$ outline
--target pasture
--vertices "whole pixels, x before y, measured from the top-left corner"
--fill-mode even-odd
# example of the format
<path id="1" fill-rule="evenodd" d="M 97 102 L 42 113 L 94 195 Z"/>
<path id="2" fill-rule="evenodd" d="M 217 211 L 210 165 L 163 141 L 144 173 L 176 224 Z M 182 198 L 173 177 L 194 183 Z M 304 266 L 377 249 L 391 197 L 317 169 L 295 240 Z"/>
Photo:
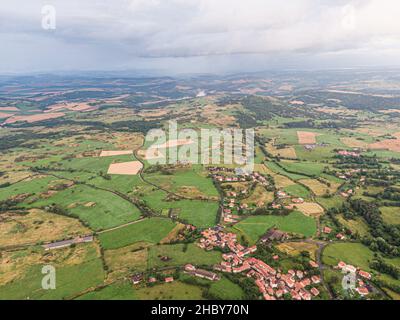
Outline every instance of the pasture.
<path id="1" fill-rule="evenodd" d="M 151 182 L 167 190 L 178 193 L 180 188 L 185 187 L 193 187 L 197 189 L 203 196 L 208 197 L 218 197 L 218 193 L 213 184 L 211 179 L 207 177 L 207 173 L 202 166 L 192 166 L 191 168 L 183 169 L 179 169 L 174 171 L 173 175 L 166 175 L 159 172 L 149 174 L 145 173 L 145 178 Z"/>
<path id="2" fill-rule="evenodd" d="M 259 238 L 271 228 L 275 227 L 283 231 L 306 237 L 312 237 L 316 232 L 316 223 L 314 218 L 308 217 L 299 212 L 293 212 L 286 216 L 274 216 L 270 215 L 262 216 L 252 216 L 245 219 L 240 222 L 233 227 L 235 229 L 244 235 L 247 240 L 252 244 L 256 243 Z"/>
<path id="3" fill-rule="evenodd" d="M 294 185 L 290 185 L 284 188 L 284 191 L 290 195 L 295 197 L 308 198 L 310 197 L 310 193 L 308 189 L 307 189 L 303 186 L 299 184 L 292 184 Z"/>
<path id="4" fill-rule="evenodd" d="M 183 200 L 177 200 L 175 201 L 167 199 L 167 193 L 160 190 L 151 191 L 147 190 L 143 196 L 143 198 L 152 209 L 161 214 L 166 211 L 168 212 L 171 209 L 175 209 L 179 219 L 182 219 L 198 227 L 210 227 L 214 225 L 216 220 L 216 217 L 219 206 L 218 201 Z"/>
<path id="5" fill-rule="evenodd" d="M 138 272 L 144 272 L 147 268 L 147 262 L 148 254 L 147 247 L 151 244 L 145 243 L 135 243 L 135 244 L 124 247 L 118 249 L 108 250 L 104 250 L 104 259 L 106 264 L 108 268 L 107 273 L 107 279 L 117 279 L 123 276 Z"/>
<path id="6" fill-rule="evenodd" d="M 30 249 L 8 253 L 2 256 L 0 266 L 0 270 L 2 275 L 1 280 L 7 283 L 0 282 L 0 299 L 43 299 L 47 300 L 60 299 L 67 299 L 71 298 L 85 290 L 103 283 L 104 277 L 104 272 L 98 249 L 93 242 L 90 244 L 83 244 L 68 248 L 53 251 L 49 255 L 40 249 L 34 250 Z M 41 284 L 43 276 L 41 272 L 43 261 L 54 266 L 57 271 L 57 285 L 56 290 L 43 290 Z"/>
<path id="7" fill-rule="evenodd" d="M 162 218 L 150 218 L 120 228 L 99 234 L 99 238 L 101 245 L 104 249 L 115 249 L 127 246 L 135 243 L 136 242 L 141 242 L 158 243 L 176 226 L 170 219 Z"/>
<path id="8" fill-rule="evenodd" d="M 316 244 L 304 242 L 284 242 L 286 243 L 281 243 L 276 246 L 278 249 L 286 254 L 293 256 L 298 256 L 304 251 L 308 252 L 310 255 L 311 259 L 315 260 L 315 254 L 318 248 Z"/>
<path id="9" fill-rule="evenodd" d="M 170 283 L 157 284 L 151 287 L 141 288 L 136 291 L 137 297 L 141 300 L 203 300 L 202 291 L 200 287 L 193 285 L 187 284 L 179 281 L 175 281 Z"/>
<path id="10" fill-rule="evenodd" d="M 77 297 L 77 300 L 137 300 L 137 295 L 136 290 L 129 281 L 120 281 L 122 282 L 117 282 L 100 289 L 87 293 L 81 296 Z"/>
<path id="11" fill-rule="evenodd" d="M 20 245 L 28 243 L 34 244 L 53 241 L 88 234 L 92 231 L 82 226 L 82 225 L 78 220 L 71 218 L 53 214 L 37 209 L 31 209 L 26 214 L 14 213 L 3 214 L 3 219 L 0 225 L 0 247 Z"/>
<path id="12" fill-rule="evenodd" d="M 379 208 L 382 214 L 382 217 L 385 222 L 389 224 L 398 225 L 400 225 L 400 209 L 397 207 L 381 207 Z"/>
<path id="13" fill-rule="evenodd" d="M 153 246 L 149 248 L 148 259 L 148 269 L 176 266 L 182 266 L 188 263 L 198 266 L 204 265 L 211 266 L 221 261 L 221 253 L 217 251 L 206 251 L 202 249 L 195 244 L 172 244 L 168 245 L 159 245 Z M 169 259 L 165 261 L 161 260 L 161 257 L 168 257 Z"/>
<path id="14" fill-rule="evenodd" d="M 329 181 L 330 186 L 315 179 L 306 179 L 302 180 L 299 180 L 300 183 L 306 186 L 310 189 L 311 189 L 314 194 L 318 197 L 319 196 L 323 196 L 328 193 L 334 193 L 340 185 L 338 183 L 330 182 Z"/>
<path id="15" fill-rule="evenodd" d="M 211 283 L 210 287 L 209 292 L 212 296 L 222 300 L 240 300 L 244 299 L 245 295 L 242 288 L 228 279 L 224 277 L 222 277 L 219 281 L 213 282 Z"/>
<path id="16" fill-rule="evenodd" d="M 369 248 L 365 246 L 360 243 L 334 243 L 329 245 L 324 249 L 323 254 L 323 263 L 328 265 L 335 266 L 339 261 L 343 261 L 348 264 L 351 264 L 357 267 L 359 267 L 366 271 L 370 271 L 369 263 L 373 260 L 373 252 Z"/>
<path id="17" fill-rule="evenodd" d="M 82 185 L 76 185 L 65 190 L 57 192 L 49 198 L 39 199 L 28 206 L 38 207 L 47 206 L 53 204 L 57 204 L 65 208 L 80 219 L 89 225 L 92 230 L 101 230 L 114 227 L 119 225 L 137 220 L 141 214 L 137 207 L 133 204 L 111 192 L 105 191 Z M 88 203 L 92 203 L 92 206 L 87 206 Z"/>
<path id="18" fill-rule="evenodd" d="M 292 173 L 293 172 L 300 174 L 311 176 L 317 176 L 321 175 L 326 165 L 324 164 L 312 162 L 307 162 L 301 161 L 303 162 L 287 161 L 281 161 L 280 164 L 281 167 L 288 172 Z"/>

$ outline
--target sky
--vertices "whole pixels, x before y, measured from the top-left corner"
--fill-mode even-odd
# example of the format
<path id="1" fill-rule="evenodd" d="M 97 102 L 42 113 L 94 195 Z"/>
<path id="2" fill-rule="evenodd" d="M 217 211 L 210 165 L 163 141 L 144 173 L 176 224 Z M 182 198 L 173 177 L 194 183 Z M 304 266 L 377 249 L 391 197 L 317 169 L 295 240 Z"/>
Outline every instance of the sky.
<path id="1" fill-rule="evenodd" d="M 400 66 L 400 1 L 394 0 L 143 0 L 0 0 L 0 74 L 71 71 L 106 71 L 153 70 L 168 74 L 203 73 L 219 73 L 276 69 L 312 69 L 393 66 Z"/>

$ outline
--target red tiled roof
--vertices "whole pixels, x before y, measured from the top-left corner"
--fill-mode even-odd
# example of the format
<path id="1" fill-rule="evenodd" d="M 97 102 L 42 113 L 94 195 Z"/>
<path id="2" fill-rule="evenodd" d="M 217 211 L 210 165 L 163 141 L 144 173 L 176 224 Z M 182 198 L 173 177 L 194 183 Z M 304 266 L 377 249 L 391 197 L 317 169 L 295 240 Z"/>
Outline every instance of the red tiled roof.
<path id="1" fill-rule="evenodd" d="M 359 273 L 360 276 L 367 279 L 371 279 L 371 274 L 362 270 L 360 270 Z"/>
<path id="2" fill-rule="evenodd" d="M 310 291 L 314 296 L 318 296 L 319 294 L 319 290 L 317 288 L 312 288 Z"/>

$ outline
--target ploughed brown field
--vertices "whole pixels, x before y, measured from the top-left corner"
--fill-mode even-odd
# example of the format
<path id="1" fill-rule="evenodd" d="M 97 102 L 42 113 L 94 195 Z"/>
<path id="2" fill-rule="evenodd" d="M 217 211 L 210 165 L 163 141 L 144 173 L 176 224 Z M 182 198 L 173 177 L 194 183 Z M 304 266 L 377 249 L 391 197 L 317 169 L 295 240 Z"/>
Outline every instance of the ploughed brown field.
<path id="1" fill-rule="evenodd" d="M 1 112 L 1 109 L 0 111 L 0 118 L 7 118 L 13 116 L 13 114 L 12 114 Z"/>
<path id="2" fill-rule="evenodd" d="M 100 156 L 101 157 L 117 156 L 122 155 L 128 155 L 133 154 L 133 151 L 131 150 L 123 151 L 125 150 L 113 151 L 103 151 L 105 150 L 101 151 Z"/>
<path id="3" fill-rule="evenodd" d="M 122 175 L 137 175 L 141 169 L 143 167 L 142 166 L 141 162 L 137 161 L 130 161 L 132 162 L 114 163 L 110 165 L 107 173 L 109 174 Z"/>
<path id="4" fill-rule="evenodd" d="M 393 135 L 396 136 L 396 139 L 389 139 L 374 143 L 369 145 L 370 148 L 373 149 L 379 149 L 388 150 L 396 152 L 400 152 L 400 135 L 398 134 Z"/>
<path id="5" fill-rule="evenodd" d="M 49 109 L 44 112 L 46 113 L 64 110 L 75 111 L 81 111 L 85 112 L 92 111 L 97 109 L 96 107 L 92 106 L 88 103 L 58 103 L 60 104 L 56 104 L 49 107 L 47 108 Z"/>
<path id="6" fill-rule="evenodd" d="M 0 112 L 5 111 L 18 111 L 20 110 L 16 107 L 0 107 Z"/>
<path id="7" fill-rule="evenodd" d="M 308 216 L 320 216 L 324 211 L 322 207 L 319 204 L 310 202 L 304 202 L 306 203 L 296 204 L 291 204 L 289 207 L 293 209 L 295 209 L 303 213 Z"/>
<path id="8" fill-rule="evenodd" d="M 151 146 L 151 149 L 157 148 L 160 149 L 167 148 L 171 148 L 184 145 L 189 145 L 195 143 L 191 140 L 181 139 L 178 139 L 174 140 L 170 140 L 167 142 L 159 145 L 155 145 Z"/>
<path id="9" fill-rule="evenodd" d="M 315 144 L 316 142 L 316 138 L 317 134 L 313 132 L 297 131 L 298 138 L 299 144 Z"/>
<path id="10" fill-rule="evenodd" d="M 58 113 L 47 113 L 30 115 L 22 116 L 13 116 L 7 119 L 4 123 L 7 124 L 18 122 L 24 122 L 32 123 L 40 121 L 52 119 L 62 117 L 66 114 L 60 112 Z"/>

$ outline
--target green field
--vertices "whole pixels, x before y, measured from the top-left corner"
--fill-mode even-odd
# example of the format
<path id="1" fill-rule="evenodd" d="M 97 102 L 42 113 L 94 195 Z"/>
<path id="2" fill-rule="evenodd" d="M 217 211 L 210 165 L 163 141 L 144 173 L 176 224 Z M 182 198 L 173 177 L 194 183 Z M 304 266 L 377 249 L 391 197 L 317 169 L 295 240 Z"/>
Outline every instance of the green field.
<path id="1" fill-rule="evenodd" d="M 202 166 L 192 166 L 192 168 L 188 169 L 177 170 L 173 175 L 165 175 L 158 173 L 145 174 L 145 178 L 151 182 L 168 190 L 174 192 L 179 192 L 179 188 L 188 186 L 195 187 L 199 191 L 206 196 L 218 196 L 218 192 L 214 186 L 211 179 L 207 177 L 207 174 L 204 170 Z"/>
<path id="2" fill-rule="evenodd" d="M 374 258 L 374 253 L 367 247 L 359 243 L 337 243 L 335 244 L 331 244 L 324 249 L 323 254 L 323 263 L 328 265 L 335 266 L 339 261 L 343 261 L 348 264 L 351 264 L 364 270 L 369 272 L 373 272 L 373 278 L 377 278 L 391 285 L 398 286 L 400 285 L 400 281 L 394 278 L 387 274 L 382 274 L 370 268 L 370 263 Z M 399 267 L 400 263 L 400 258 L 394 258 L 390 259 L 388 258 L 383 258 L 386 263 Z"/>
<path id="3" fill-rule="evenodd" d="M 150 218 L 118 229 L 99 234 L 100 243 L 104 249 L 114 249 L 123 247 L 140 241 L 152 243 L 157 243 L 167 236 L 170 231 L 176 226 L 170 219 L 158 218 Z"/>
<path id="4" fill-rule="evenodd" d="M 397 207 L 381 207 L 379 208 L 382 214 L 382 217 L 386 223 L 395 225 L 399 225 L 400 223 L 400 209 Z"/>
<path id="5" fill-rule="evenodd" d="M 137 294 L 131 283 L 127 281 L 121 282 L 114 283 L 103 288 L 83 295 L 77 298 L 77 300 L 137 300 Z"/>
<path id="6" fill-rule="evenodd" d="M 334 154 L 333 150 L 336 149 L 333 147 L 319 146 L 312 150 L 307 150 L 301 145 L 296 145 L 295 149 L 298 159 L 302 160 L 313 161 L 319 161 L 324 160 L 331 159 Z"/>
<path id="7" fill-rule="evenodd" d="M 14 196 L 21 194 L 27 193 L 36 195 L 47 190 L 49 184 L 53 181 L 58 179 L 51 177 L 42 177 L 44 178 L 39 178 L 28 181 L 22 181 L 12 185 L 8 187 L 2 188 L 0 190 L 0 201 L 5 200 Z"/>
<path id="8" fill-rule="evenodd" d="M 305 198 L 309 198 L 310 197 L 310 193 L 308 189 L 301 185 L 297 184 L 283 188 L 285 189 L 283 190 L 292 196 Z"/>
<path id="9" fill-rule="evenodd" d="M 316 223 L 314 219 L 299 212 L 293 212 L 287 216 L 274 216 L 270 215 L 262 216 L 252 216 L 240 222 L 234 226 L 234 229 L 240 231 L 251 244 L 255 243 L 266 231 L 273 227 L 275 227 L 283 231 L 297 234 L 309 237 L 313 236 L 316 232 Z"/>
<path id="10" fill-rule="evenodd" d="M 244 293 L 241 287 L 236 284 L 232 282 L 228 279 L 222 276 L 221 280 L 214 282 L 211 283 L 210 287 L 209 292 L 212 296 L 222 300 L 240 300 L 244 298 Z"/>
<path id="11" fill-rule="evenodd" d="M 323 252 L 323 263 L 334 266 L 340 261 L 344 261 L 345 263 L 354 265 L 370 272 L 369 263 L 373 258 L 373 252 L 369 248 L 365 246 L 360 243 L 336 243 L 328 245 Z"/>
<path id="12" fill-rule="evenodd" d="M 335 208 L 341 207 L 345 199 L 339 196 L 334 196 L 329 198 L 319 197 L 317 198 L 317 202 L 326 209 Z"/>
<path id="13" fill-rule="evenodd" d="M 42 289 L 41 282 L 44 276 L 41 272 L 43 264 L 31 266 L 23 277 L 0 287 L 0 300 L 7 299 L 32 299 L 55 300 L 70 298 L 89 288 L 102 284 L 104 279 L 104 273 L 101 259 L 93 257 L 82 263 L 62 266 L 56 266 L 56 290 L 46 290 Z"/>
<path id="14" fill-rule="evenodd" d="M 118 191 L 127 194 L 131 193 L 134 188 L 138 186 L 143 184 L 138 175 L 133 176 L 115 175 L 111 175 L 109 181 L 101 177 L 97 177 L 90 180 L 90 184 L 100 187 L 105 189 Z"/>
<path id="15" fill-rule="evenodd" d="M 209 298 L 216 300 L 241 300 L 245 298 L 245 294 L 242 288 L 238 285 L 234 283 L 226 277 L 222 276 L 220 280 L 216 281 L 212 281 L 205 279 L 198 278 L 181 272 L 179 280 L 193 284 L 197 284 L 209 293 Z"/>
<path id="16" fill-rule="evenodd" d="M 105 173 L 108 171 L 108 168 L 111 163 L 134 161 L 135 157 L 132 155 L 124 155 L 120 156 L 100 157 L 92 157 L 76 158 L 62 161 L 55 167 L 59 167 L 66 171 L 70 169 L 78 171 L 85 171 L 83 172 L 89 171 L 95 173 L 97 173 L 101 171 Z"/>
<path id="17" fill-rule="evenodd" d="M 288 172 L 274 162 L 272 161 L 269 161 L 265 162 L 265 164 L 270 170 L 278 174 L 284 175 L 293 180 L 308 179 L 309 177 L 304 175 L 291 173 Z"/>
<path id="18" fill-rule="evenodd" d="M 149 191 L 142 197 L 151 208 L 160 213 L 168 211 L 171 209 L 177 209 L 178 218 L 186 220 L 189 223 L 202 228 L 213 226 L 216 221 L 216 217 L 219 205 L 217 201 L 184 200 L 174 201 L 166 201 L 167 193 L 160 190 Z"/>
<path id="19" fill-rule="evenodd" d="M 298 144 L 297 129 L 287 129 L 285 130 L 281 130 L 277 131 L 273 130 L 272 132 L 272 136 L 277 137 L 277 141 L 276 144 L 282 144 L 293 145 Z"/>
<path id="20" fill-rule="evenodd" d="M 144 300 L 202 300 L 202 290 L 200 287 L 192 285 L 177 281 L 163 284 L 158 284 L 152 287 L 143 288 L 137 289 L 137 295 L 139 299 Z"/>
<path id="21" fill-rule="evenodd" d="M 39 207 L 56 204 L 68 209 L 72 213 L 88 224 L 94 230 L 98 230 L 110 228 L 126 223 L 137 220 L 141 214 L 136 206 L 111 192 L 96 189 L 83 185 L 77 185 L 59 192 L 47 199 L 41 199 L 29 205 L 32 207 Z M 86 207 L 85 204 L 91 202 L 96 204 L 92 207 Z"/>
<path id="22" fill-rule="evenodd" d="M 343 148 L 347 147 L 339 140 L 343 137 L 340 134 L 335 132 L 330 131 L 328 132 L 323 132 L 319 135 L 316 136 L 317 143 L 322 143 L 327 144 L 330 146 L 338 148 Z"/>
<path id="23" fill-rule="evenodd" d="M 354 219 L 348 219 L 350 220 L 345 219 L 342 215 L 338 215 L 338 218 L 339 222 L 354 233 L 358 233 L 359 236 L 363 237 L 368 235 L 369 233 L 369 228 L 365 221 L 361 217 L 357 217 Z"/>
<path id="24" fill-rule="evenodd" d="M 323 164 L 312 162 L 297 162 L 281 161 L 280 164 L 285 170 L 289 172 L 293 172 L 310 176 L 318 176 L 322 173 L 325 166 L 325 164 Z"/>
<path id="25" fill-rule="evenodd" d="M 200 248 L 194 244 L 176 244 L 172 245 L 161 245 L 153 246 L 149 248 L 148 262 L 148 269 L 155 268 L 171 266 L 184 266 L 187 262 L 197 266 L 206 265 L 210 266 L 217 263 L 221 261 L 221 254 L 216 251 L 206 251 Z M 159 257 L 166 256 L 171 259 L 167 261 L 162 261 Z"/>

